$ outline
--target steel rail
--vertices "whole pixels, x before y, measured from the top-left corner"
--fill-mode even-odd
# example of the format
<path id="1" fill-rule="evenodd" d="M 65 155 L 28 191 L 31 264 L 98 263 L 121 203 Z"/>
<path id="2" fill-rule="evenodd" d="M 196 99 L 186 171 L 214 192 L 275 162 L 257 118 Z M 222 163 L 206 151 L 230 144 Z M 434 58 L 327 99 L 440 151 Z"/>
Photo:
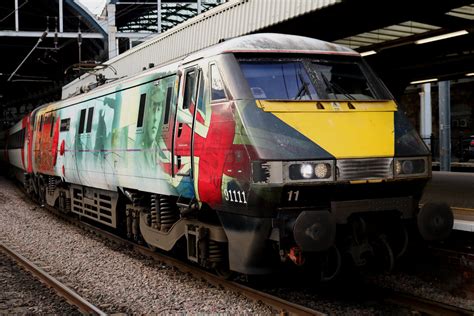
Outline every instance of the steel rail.
<path id="1" fill-rule="evenodd" d="M 387 302 L 413 309 L 419 312 L 425 313 L 429 315 L 441 315 L 445 316 L 464 315 L 474 315 L 474 310 L 470 310 L 449 304 L 428 299 L 416 296 L 411 294 L 407 294 L 398 292 L 391 292 L 385 300 Z"/>
<path id="2" fill-rule="evenodd" d="M 300 315 L 304 316 L 309 315 L 328 315 L 319 311 L 294 303 L 285 300 L 276 296 L 263 292 L 257 290 L 236 282 L 227 280 L 191 264 L 169 256 L 159 252 L 156 252 L 145 246 L 140 245 L 103 230 L 90 224 L 78 221 L 73 221 L 77 225 L 102 237 L 119 244 L 126 245 L 130 248 L 143 255 L 151 258 L 157 261 L 173 267 L 184 273 L 188 273 L 198 280 L 203 280 L 210 284 L 242 295 L 253 301 L 259 301 L 268 306 L 274 309 L 283 315 Z M 66 217 L 60 214 L 62 218 Z"/>
<path id="3" fill-rule="evenodd" d="M 56 291 L 58 295 L 63 297 L 70 303 L 78 308 L 82 313 L 94 315 L 107 315 L 107 314 L 83 298 L 74 291 L 59 281 L 29 260 L 10 248 L 0 241 L 0 250 L 10 257 L 34 276 L 42 281 L 46 285 Z"/>

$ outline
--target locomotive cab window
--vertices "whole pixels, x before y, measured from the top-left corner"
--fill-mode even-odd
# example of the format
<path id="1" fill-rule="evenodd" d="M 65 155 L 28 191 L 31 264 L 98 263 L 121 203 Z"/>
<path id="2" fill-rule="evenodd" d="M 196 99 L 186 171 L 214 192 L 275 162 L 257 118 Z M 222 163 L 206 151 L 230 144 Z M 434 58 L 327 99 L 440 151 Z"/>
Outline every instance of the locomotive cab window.
<path id="1" fill-rule="evenodd" d="M 240 67 L 255 99 L 282 100 L 358 100 L 391 99 L 387 93 L 365 68 L 361 61 L 357 58 L 347 58 L 338 56 L 333 58 L 328 57 L 324 59 L 284 60 L 240 60 Z"/>
<path id="2" fill-rule="evenodd" d="M 216 65 L 217 64 L 212 64 L 210 65 L 211 85 L 211 101 L 222 101 L 227 99 L 225 92 L 224 85 L 222 78 Z"/>
<path id="3" fill-rule="evenodd" d="M 362 100 L 376 99 L 375 94 L 370 85 L 369 82 L 362 72 L 360 68 L 356 63 L 327 61 L 325 60 L 317 60 L 319 61 L 314 61 L 310 64 L 311 70 L 322 85 L 325 92 L 329 99 L 339 99 Z"/>
<path id="4" fill-rule="evenodd" d="M 315 88 L 303 63 L 296 61 L 279 62 L 277 61 L 246 61 L 240 63 L 243 73 L 249 84 L 253 96 L 257 99 L 295 100 L 314 100 L 319 99 Z"/>
<path id="5" fill-rule="evenodd" d="M 191 107 L 193 105 L 195 105 L 196 88 L 197 78 L 197 72 L 195 69 L 191 70 L 186 73 L 185 82 L 185 88 L 183 102 L 182 109 L 187 109 Z"/>

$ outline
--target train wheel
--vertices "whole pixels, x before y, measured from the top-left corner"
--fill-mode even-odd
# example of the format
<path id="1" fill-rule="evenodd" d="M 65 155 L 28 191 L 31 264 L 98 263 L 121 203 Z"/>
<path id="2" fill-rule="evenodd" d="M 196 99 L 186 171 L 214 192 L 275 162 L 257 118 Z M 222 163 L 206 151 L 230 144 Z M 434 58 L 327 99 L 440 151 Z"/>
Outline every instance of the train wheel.
<path id="1" fill-rule="evenodd" d="M 339 273 L 341 269 L 342 263 L 342 258 L 340 253 L 337 247 L 333 246 L 327 251 L 326 256 L 322 259 L 321 266 L 321 281 L 326 282 L 333 280 Z"/>
<path id="2" fill-rule="evenodd" d="M 216 275 L 221 278 L 227 280 L 233 278 L 234 274 L 229 268 L 227 265 L 219 264 L 221 265 L 219 265 L 213 269 Z"/>
<path id="3" fill-rule="evenodd" d="M 38 193 L 38 198 L 41 205 L 43 207 L 46 202 L 46 185 L 43 178 L 41 176 L 37 176 L 36 179 L 37 179 Z"/>
<path id="4" fill-rule="evenodd" d="M 372 244 L 374 252 L 375 259 L 378 266 L 382 268 L 384 272 L 390 273 L 394 269 L 395 265 L 395 257 L 393 251 L 388 242 L 385 235 L 380 235 Z"/>
<path id="5" fill-rule="evenodd" d="M 147 244 L 148 248 L 149 248 L 154 252 L 158 251 L 157 250 L 157 247 L 154 246 L 148 243 Z"/>
<path id="6" fill-rule="evenodd" d="M 388 242 L 391 246 L 395 259 L 397 259 L 403 256 L 407 250 L 408 246 L 409 240 L 408 232 L 405 226 L 401 223 L 397 224 L 399 225 L 394 226 L 393 230 L 388 234 L 387 239 L 388 237 Z"/>

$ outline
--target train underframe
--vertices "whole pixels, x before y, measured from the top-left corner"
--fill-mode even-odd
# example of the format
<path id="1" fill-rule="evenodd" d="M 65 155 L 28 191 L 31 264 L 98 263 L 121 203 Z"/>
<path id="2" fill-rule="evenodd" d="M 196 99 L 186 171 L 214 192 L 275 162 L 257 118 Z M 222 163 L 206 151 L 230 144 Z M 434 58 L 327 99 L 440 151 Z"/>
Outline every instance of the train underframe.
<path id="1" fill-rule="evenodd" d="M 312 270 L 319 270 L 321 280 L 327 281 L 336 277 L 341 270 L 343 263 L 358 267 L 373 267 L 378 270 L 390 271 L 394 268 L 396 259 L 402 256 L 408 247 L 408 236 L 407 227 L 414 224 L 414 209 L 407 209 L 403 214 L 396 210 L 392 209 L 377 211 L 370 210 L 362 211 L 354 211 L 344 218 L 334 216 L 334 211 L 308 208 L 302 210 L 290 209 L 282 209 L 278 211 L 276 216 L 271 218 L 258 218 L 226 213 L 220 215 L 221 219 L 229 240 L 229 258 L 231 269 L 247 274 L 265 274 L 278 271 L 282 262 L 286 268 L 290 265 Z"/>
<path id="2" fill-rule="evenodd" d="M 384 196 L 374 199 L 335 199 L 317 207 L 302 206 L 277 208 L 273 212 L 256 216 L 232 212 L 214 211 L 205 207 L 198 210 L 197 205 L 173 197 L 124 189 L 114 192 L 65 183 L 59 177 L 25 174 L 23 180 L 26 191 L 37 198 L 41 203 L 50 205 L 65 213 L 70 213 L 99 223 L 104 226 L 116 230 L 131 239 L 165 251 L 180 250 L 188 260 L 226 276 L 232 271 L 250 275 L 271 273 L 289 265 L 319 271 L 322 280 L 330 280 L 337 276 L 344 262 L 357 267 L 373 266 L 384 271 L 392 270 L 397 258 L 401 257 L 407 248 L 408 240 L 407 226 L 413 226 L 425 231 L 425 239 L 445 238 L 449 232 L 447 228 L 453 220 L 449 207 L 442 205 L 430 205 L 419 210 L 418 206 L 419 196 L 403 195 Z M 420 216 L 426 222 L 420 223 Z"/>
<path id="3" fill-rule="evenodd" d="M 186 259 L 223 275 L 228 274 L 228 268 L 227 237 L 214 212 L 202 211 L 197 212 L 196 204 L 180 200 L 175 197 L 141 192 L 136 190 L 126 189 L 121 189 L 117 192 L 82 186 L 63 182 L 60 177 L 39 174 L 35 175 L 25 173 L 22 178 L 26 192 L 36 198 L 42 205 L 47 204 L 64 213 L 74 215 L 80 218 L 97 223 L 102 227 L 111 230 L 136 242 L 146 244 L 150 247 L 166 251 L 181 250 L 180 257 L 184 254 Z"/>

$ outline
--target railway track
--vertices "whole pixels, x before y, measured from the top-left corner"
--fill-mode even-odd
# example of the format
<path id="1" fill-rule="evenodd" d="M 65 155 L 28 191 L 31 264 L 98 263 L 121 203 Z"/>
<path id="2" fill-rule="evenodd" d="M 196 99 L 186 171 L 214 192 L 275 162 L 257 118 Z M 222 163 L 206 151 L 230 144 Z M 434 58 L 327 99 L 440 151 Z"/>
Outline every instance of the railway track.
<path id="1" fill-rule="evenodd" d="M 325 313 L 308 307 L 291 302 L 277 296 L 257 290 L 246 285 L 232 281 L 226 280 L 200 268 L 188 263 L 158 252 L 156 252 L 147 247 L 138 244 L 84 222 L 79 219 L 70 217 L 53 208 L 46 206 L 47 209 L 64 220 L 84 230 L 123 246 L 132 249 L 141 254 L 191 275 L 197 279 L 201 279 L 214 286 L 238 293 L 254 301 L 259 301 L 264 304 L 271 307 L 277 312 L 281 314 L 300 315 L 326 315 Z M 431 315 L 474 315 L 474 311 L 443 303 L 426 299 L 408 294 L 388 291 L 382 300 L 386 303 L 395 305 L 415 311 Z M 94 314 L 94 312 L 87 312 Z"/>
<path id="2" fill-rule="evenodd" d="M 236 282 L 223 279 L 215 275 L 200 268 L 161 253 L 153 251 L 147 247 L 135 243 L 127 240 L 89 224 L 67 217 L 52 208 L 53 212 L 72 223 L 90 232 L 119 244 L 132 248 L 139 253 L 155 260 L 176 268 L 184 273 L 189 273 L 198 279 L 202 279 L 215 286 L 223 288 L 227 290 L 239 293 L 252 300 L 259 301 L 271 307 L 280 314 L 301 315 L 326 315 L 325 313 L 294 303 L 288 301 L 277 296 L 266 293 Z M 430 315 L 474 315 L 474 311 L 472 311 L 455 306 L 403 293 L 388 291 L 384 297 L 384 302 L 392 304 Z"/>
<path id="3" fill-rule="evenodd" d="M 274 310 L 283 315 L 326 315 L 326 314 L 316 310 L 297 304 L 290 302 L 276 296 L 263 292 L 233 281 L 226 280 L 203 269 L 177 259 L 152 250 L 149 248 L 124 239 L 118 236 L 100 229 L 89 224 L 71 219 L 59 214 L 61 217 L 73 222 L 74 224 L 99 236 L 134 249 L 134 250 L 143 255 L 165 264 L 176 268 L 182 272 L 190 274 L 197 279 L 201 279 L 214 286 L 222 288 L 242 295 L 251 300 L 258 301 L 273 308 Z M 56 210 L 52 209 L 57 215 L 58 213 Z"/>
<path id="4" fill-rule="evenodd" d="M 390 303 L 408 308 L 418 312 L 431 315 L 453 316 L 458 315 L 474 315 L 474 310 L 469 310 L 448 304 L 427 299 L 403 293 L 395 292 L 391 292 L 385 300 Z"/>
<path id="5" fill-rule="evenodd" d="M 0 242 L 0 250 L 29 272 L 47 286 L 53 289 L 58 295 L 63 297 L 72 305 L 76 306 L 80 312 L 91 315 L 108 315 L 83 298 L 74 291 L 50 275 L 45 271 L 10 247 L 1 241 Z"/>

